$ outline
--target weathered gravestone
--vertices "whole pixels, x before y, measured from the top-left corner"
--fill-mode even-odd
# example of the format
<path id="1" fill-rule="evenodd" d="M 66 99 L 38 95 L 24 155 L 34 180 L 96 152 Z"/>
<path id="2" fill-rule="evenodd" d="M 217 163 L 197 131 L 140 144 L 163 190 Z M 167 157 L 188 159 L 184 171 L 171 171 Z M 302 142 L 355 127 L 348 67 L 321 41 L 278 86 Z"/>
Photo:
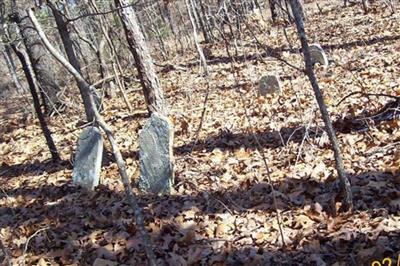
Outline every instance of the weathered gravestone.
<path id="1" fill-rule="evenodd" d="M 103 140 L 100 132 L 97 127 L 86 127 L 82 132 L 79 137 L 75 159 L 73 173 L 72 177 L 74 182 L 88 189 L 93 190 L 99 183 L 100 172 L 103 152 Z"/>
<path id="2" fill-rule="evenodd" d="M 146 123 L 139 136 L 139 155 L 140 171 L 139 188 L 143 191 L 154 193 L 156 194 L 169 193 L 173 183 L 174 178 L 173 167 L 173 127 L 169 119 L 158 113 L 153 113 L 150 118 Z"/>
<path id="3" fill-rule="evenodd" d="M 318 44 L 311 44 L 309 47 L 310 55 L 313 66 L 316 62 L 317 63 L 321 64 L 324 68 L 327 68 L 329 63 L 328 60 L 327 56 L 325 52 L 322 47 Z"/>
<path id="4" fill-rule="evenodd" d="M 261 96 L 265 96 L 268 94 L 280 93 L 281 91 L 281 83 L 278 75 L 267 75 L 262 77 L 261 78 L 259 84 L 259 95 Z"/>

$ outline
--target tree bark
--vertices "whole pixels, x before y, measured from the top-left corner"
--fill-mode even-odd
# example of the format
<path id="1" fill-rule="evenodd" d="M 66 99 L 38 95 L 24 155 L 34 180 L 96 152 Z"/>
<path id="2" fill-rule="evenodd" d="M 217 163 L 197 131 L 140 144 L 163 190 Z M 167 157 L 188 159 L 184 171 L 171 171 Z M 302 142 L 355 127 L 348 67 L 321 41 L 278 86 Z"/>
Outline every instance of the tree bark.
<path id="1" fill-rule="evenodd" d="M 119 7 L 118 13 L 121 19 L 129 46 L 129 48 L 135 60 L 135 62 L 141 84 L 149 113 L 157 112 L 162 114 L 166 114 L 165 102 L 162 89 L 159 82 L 148 48 L 143 35 L 140 29 L 134 9 L 130 6 L 125 8 L 120 8 L 123 6 L 128 6 L 129 2 L 128 0 L 115 0 L 116 7 Z"/>
<path id="2" fill-rule="evenodd" d="M 332 147 L 334 154 L 336 165 L 337 172 L 341 182 L 341 186 L 344 193 L 343 208 L 345 210 L 353 210 L 353 205 L 351 187 L 350 183 L 346 175 L 343 164 L 338 141 L 326 106 L 324 102 L 322 94 L 314 72 L 309 49 L 307 38 L 305 31 L 302 17 L 300 11 L 300 3 L 296 0 L 289 0 L 294 17 L 299 37 L 301 43 L 304 56 L 305 65 L 306 69 L 306 73 L 310 81 L 312 87 L 327 131 Z"/>

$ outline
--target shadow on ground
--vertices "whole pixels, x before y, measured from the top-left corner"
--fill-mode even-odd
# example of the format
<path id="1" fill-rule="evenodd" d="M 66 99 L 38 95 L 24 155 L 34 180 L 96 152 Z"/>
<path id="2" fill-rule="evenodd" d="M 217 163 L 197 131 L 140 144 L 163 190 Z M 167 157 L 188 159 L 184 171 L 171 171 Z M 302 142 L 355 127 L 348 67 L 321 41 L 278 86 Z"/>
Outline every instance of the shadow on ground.
<path id="1" fill-rule="evenodd" d="M 306 205 L 321 206 L 322 216 L 315 220 L 314 227 L 304 229 L 295 224 L 286 223 L 284 230 L 287 234 L 287 248 L 282 248 L 277 241 L 273 246 L 266 240 L 257 240 L 254 233 L 263 230 L 269 231 L 278 240 L 277 230 L 267 228 L 259 220 L 253 230 L 240 223 L 247 223 L 255 217 L 268 219 L 271 224 L 274 219 L 273 194 L 269 185 L 264 182 L 244 182 L 237 187 L 215 191 L 199 191 L 195 193 L 157 197 L 146 195 L 140 195 L 139 200 L 154 243 L 157 256 L 169 261 L 169 265 L 178 265 L 180 261 L 209 264 L 224 262 L 228 265 L 268 265 L 272 264 L 293 265 L 301 265 L 306 262 L 319 266 L 322 260 L 330 265 L 339 261 L 344 262 L 348 265 L 357 265 L 388 256 L 395 256 L 400 250 L 400 231 L 382 225 L 365 232 L 365 230 L 356 231 L 352 228 L 347 231 L 341 226 L 350 216 L 342 215 L 336 216 L 335 204 L 340 200 L 338 182 L 319 182 L 311 179 L 303 180 L 286 177 L 283 181 L 274 183 L 275 188 L 279 191 L 276 195 L 277 203 L 284 219 L 291 219 L 295 213 L 300 214 Z M 34 238 L 28 248 L 29 253 L 48 258 L 55 262 L 63 264 L 78 263 L 82 265 L 91 265 L 96 258 L 104 258 L 113 261 L 117 261 L 119 265 L 136 265 L 142 263 L 145 258 L 140 237 L 134 221 L 133 211 L 126 202 L 123 193 L 110 190 L 104 186 L 100 186 L 92 193 L 86 192 L 68 182 L 60 186 L 44 186 L 37 188 L 19 188 L 2 192 L 0 199 L 24 197 L 25 201 L 11 203 L 8 207 L 0 207 L 0 228 L 10 228 L 16 240 L 20 234 L 31 235 L 38 229 L 48 225 L 48 229 Z M 398 215 L 400 206 L 394 204 L 400 187 L 396 176 L 381 172 L 367 172 L 361 175 L 351 177 L 355 206 L 355 217 L 360 218 L 359 214 L 363 211 L 365 223 L 370 223 L 368 219 L 383 218 Z M 235 216 L 235 229 L 230 230 L 223 236 L 214 235 L 204 238 L 204 232 L 210 223 L 221 221 L 218 215 Z M 15 241 L 9 248 L 13 256 L 20 256 L 22 246 L 17 246 Z M 188 230 L 194 230 L 196 237 L 187 237 Z M 191 229 L 186 226 L 189 221 L 193 224 Z M 185 182 L 178 175 L 177 182 Z M 338 234 L 331 227 L 337 228 Z"/>
<path id="2" fill-rule="evenodd" d="M 19 164 L 9 165 L 3 162 L 0 168 L 0 180 L 5 179 L 7 180 L 11 178 L 23 175 L 41 175 L 45 173 L 51 174 L 65 169 L 71 169 L 71 163 L 67 160 L 63 160 L 56 163 L 49 159 L 41 162 L 39 161 L 31 163 L 25 163 Z"/>

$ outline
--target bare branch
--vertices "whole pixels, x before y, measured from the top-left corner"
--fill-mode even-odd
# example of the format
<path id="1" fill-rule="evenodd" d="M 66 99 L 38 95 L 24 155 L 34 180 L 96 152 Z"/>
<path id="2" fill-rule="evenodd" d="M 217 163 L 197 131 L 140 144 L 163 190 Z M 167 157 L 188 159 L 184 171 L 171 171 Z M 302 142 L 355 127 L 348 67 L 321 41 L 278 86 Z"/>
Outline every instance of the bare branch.
<path id="1" fill-rule="evenodd" d="M 300 4 L 298 0 L 290 0 L 289 2 L 294 16 L 299 38 L 301 42 L 304 58 L 306 70 L 306 74 L 310 82 L 316 98 L 325 126 L 328 135 L 331 143 L 336 165 L 336 169 L 339 177 L 342 190 L 344 195 L 342 209 L 345 211 L 353 211 L 353 202 L 350 182 L 345 172 L 338 140 L 334 129 L 321 91 L 315 74 L 313 68 L 308 42 L 300 9 Z"/>
<path id="2" fill-rule="evenodd" d="M 24 265 L 25 265 L 25 260 L 26 254 L 30 240 L 32 240 L 35 236 L 44 231 L 49 229 L 50 227 L 47 226 L 47 227 L 42 228 L 38 230 L 28 238 L 25 244 L 22 256 L 21 257 L 21 264 Z"/>
<path id="3" fill-rule="evenodd" d="M 106 15 L 120 10 L 126 8 L 130 7 L 134 7 L 137 6 L 140 1 L 138 1 L 131 4 L 127 5 L 126 5 L 119 7 L 114 8 L 110 10 L 102 12 L 90 13 L 81 15 L 74 18 L 67 18 L 67 22 L 73 22 L 80 19 L 87 17 L 102 15 Z"/>

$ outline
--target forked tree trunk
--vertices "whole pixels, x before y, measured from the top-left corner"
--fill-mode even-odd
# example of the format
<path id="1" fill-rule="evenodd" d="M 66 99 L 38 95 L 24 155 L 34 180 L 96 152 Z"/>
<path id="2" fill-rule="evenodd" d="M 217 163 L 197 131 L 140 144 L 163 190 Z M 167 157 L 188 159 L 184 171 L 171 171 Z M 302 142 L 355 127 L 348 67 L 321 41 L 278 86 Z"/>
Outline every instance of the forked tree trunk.
<path id="1" fill-rule="evenodd" d="M 171 2 L 167 1 L 163 1 L 163 8 L 160 7 L 160 10 L 166 18 L 168 22 L 169 28 L 170 26 L 171 31 L 174 36 L 174 40 L 179 42 L 181 49 L 183 49 L 183 46 L 181 38 L 179 29 L 177 27 L 176 23 L 175 18 L 171 13 L 171 8 L 170 6 Z"/>
<path id="2" fill-rule="evenodd" d="M 289 0 L 294 17 L 299 37 L 301 43 L 304 56 L 305 65 L 306 69 L 306 73 L 310 81 L 312 87 L 327 131 L 332 147 L 336 163 L 336 167 L 341 184 L 342 189 L 344 193 L 343 206 L 344 210 L 353 210 L 353 205 L 351 187 L 350 183 L 346 175 L 343 164 L 338 141 L 326 106 L 314 72 L 309 49 L 307 38 L 305 31 L 302 17 L 300 11 L 300 4 L 298 0 Z"/>
<path id="3" fill-rule="evenodd" d="M 211 26 L 209 21 L 209 17 L 206 11 L 205 5 L 203 1 L 204 0 L 199 0 L 199 3 L 201 14 L 202 19 L 204 24 L 205 30 L 205 31 L 207 34 L 207 38 L 206 42 L 212 42 L 214 37 L 212 34 Z"/>
<path id="4" fill-rule="evenodd" d="M 135 62 L 141 84 L 149 113 L 157 112 L 162 114 L 166 114 L 165 102 L 162 89 L 159 82 L 148 48 L 141 30 L 133 7 L 129 5 L 131 1 L 125 0 L 115 0 L 115 3 L 118 8 L 118 12 L 121 19 L 129 46 L 129 48 L 135 60 Z M 121 8 L 124 6 L 129 6 L 129 7 Z"/>

